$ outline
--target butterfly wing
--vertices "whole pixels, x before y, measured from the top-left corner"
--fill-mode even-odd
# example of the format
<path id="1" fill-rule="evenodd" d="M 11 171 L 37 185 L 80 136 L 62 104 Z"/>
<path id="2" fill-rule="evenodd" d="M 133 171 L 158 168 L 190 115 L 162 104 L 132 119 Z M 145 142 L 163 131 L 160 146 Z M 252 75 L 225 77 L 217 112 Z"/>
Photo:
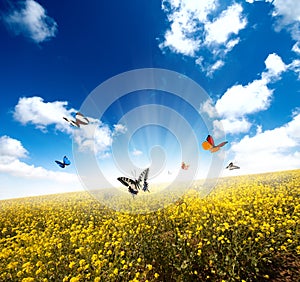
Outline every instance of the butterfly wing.
<path id="1" fill-rule="evenodd" d="M 143 191 L 147 191 L 148 190 L 149 192 L 148 188 L 148 184 L 147 182 L 148 178 L 149 168 L 148 168 L 144 170 L 140 175 L 137 181 L 137 188 L 140 189 L 140 182 L 143 180 L 144 181 L 143 186 Z"/>
<path id="2" fill-rule="evenodd" d="M 71 163 L 69 159 L 65 156 L 64 155 L 63 161 L 64 165 L 70 165 Z"/>
<path id="3" fill-rule="evenodd" d="M 207 142 L 213 146 L 215 146 L 214 140 L 212 136 L 210 135 L 208 135 L 206 139 Z"/>
<path id="4" fill-rule="evenodd" d="M 66 167 L 65 166 L 65 164 L 59 161 L 55 160 L 56 163 L 62 168 Z"/>
<path id="5" fill-rule="evenodd" d="M 79 112 L 77 112 L 76 115 L 76 122 L 78 125 L 81 124 L 85 125 L 89 124 L 89 120 L 82 114 Z"/>
<path id="6" fill-rule="evenodd" d="M 228 169 L 233 166 L 233 163 L 231 161 L 228 165 L 227 167 L 226 165 L 226 169 Z"/>
<path id="7" fill-rule="evenodd" d="M 204 141 L 202 144 L 203 149 L 205 150 L 209 150 L 213 147 L 208 141 Z"/>
<path id="8" fill-rule="evenodd" d="M 148 168 L 144 170 L 140 175 L 137 181 L 140 182 L 143 180 L 141 179 L 147 179 L 148 177 L 149 168 Z"/>
<path id="9" fill-rule="evenodd" d="M 220 150 L 220 147 L 212 147 L 210 150 L 211 153 L 214 153 Z"/>
<path id="10" fill-rule="evenodd" d="M 63 117 L 64 121 L 65 120 L 73 126 L 78 127 L 80 127 L 79 124 L 76 123 L 76 121 L 68 119 L 69 118 Z"/>
<path id="11" fill-rule="evenodd" d="M 138 194 L 138 190 L 131 188 L 133 187 L 128 187 L 128 192 L 130 192 L 133 196 Z"/>
<path id="12" fill-rule="evenodd" d="M 229 169 L 229 170 L 240 169 L 240 167 L 235 165 L 232 165 Z"/>
<path id="13" fill-rule="evenodd" d="M 135 196 L 138 192 L 137 188 L 137 184 L 136 181 L 129 178 L 123 177 L 119 177 L 116 179 L 122 183 L 122 184 L 128 188 L 128 190 L 131 194 L 135 194 Z"/>
<path id="14" fill-rule="evenodd" d="M 187 170 L 189 167 L 189 165 L 188 165 L 184 162 L 183 161 L 181 167 L 183 170 Z"/>
<path id="15" fill-rule="evenodd" d="M 143 188 L 142 189 L 145 193 L 146 191 L 150 192 L 148 188 L 148 182 L 146 181 L 144 181 Z"/>
<path id="16" fill-rule="evenodd" d="M 220 148 L 221 147 L 222 147 L 228 143 L 228 141 L 225 141 L 217 145 L 215 146 Z"/>

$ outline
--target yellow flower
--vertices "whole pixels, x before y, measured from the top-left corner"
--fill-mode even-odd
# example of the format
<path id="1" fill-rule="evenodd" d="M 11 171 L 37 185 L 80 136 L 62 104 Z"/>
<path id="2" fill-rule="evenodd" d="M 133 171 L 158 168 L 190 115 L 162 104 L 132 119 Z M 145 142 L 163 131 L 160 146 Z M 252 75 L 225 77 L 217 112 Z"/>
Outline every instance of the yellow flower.
<path id="1" fill-rule="evenodd" d="M 155 278 L 158 278 L 159 276 L 158 272 L 157 274 L 156 272 L 154 275 Z"/>
<path id="2" fill-rule="evenodd" d="M 150 270 L 152 270 L 152 268 L 153 268 L 151 264 L 147 264 L 147 268 Z"/>
<path id="3" fill-rule="evenodd" d="M 76 277 L 72 277 L 69 282 L 79 282 L 80 280 L 80 278 Z"/>

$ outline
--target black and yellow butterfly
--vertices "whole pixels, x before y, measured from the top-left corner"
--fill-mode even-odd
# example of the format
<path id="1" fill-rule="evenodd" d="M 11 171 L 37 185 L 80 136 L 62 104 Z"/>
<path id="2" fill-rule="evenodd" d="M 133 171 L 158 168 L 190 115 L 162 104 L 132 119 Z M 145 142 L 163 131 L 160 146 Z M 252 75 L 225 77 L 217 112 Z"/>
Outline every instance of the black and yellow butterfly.
<path id="1" fill-rule="evenodd" d="M 133 196 L 138 194 L 139 190 L 142 188 L 142 189 L 144 192 L 146 191 L 150 192 L 148 188 L 148 181 L 147 183 L 148 178 L 149 168 L 147 168 L 140 174 L 139 178 L 134 180 L 126 177 L 118 177 L 117 180 L 119 180 L 122 184 L 128 188 L 128 192 L 132 194 Z M 141 183 L 143 180 L 143 188 L 142 186 L 141 188 Z"/>

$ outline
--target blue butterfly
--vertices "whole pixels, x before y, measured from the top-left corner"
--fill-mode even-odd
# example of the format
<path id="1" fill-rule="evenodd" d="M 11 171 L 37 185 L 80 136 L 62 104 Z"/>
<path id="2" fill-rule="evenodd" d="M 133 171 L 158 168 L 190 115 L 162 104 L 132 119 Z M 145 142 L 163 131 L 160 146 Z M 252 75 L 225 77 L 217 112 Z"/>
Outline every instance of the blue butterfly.
<path id="1" fill-rule="evenodd" d="M 63 167 L 70 165 L 71 163 L 69 159 L 65 156 L 64 155 L 63 161 L 64 162 L 62 162 L 55 160 L 55 161 L 61 168 L 65 168 Z"/>

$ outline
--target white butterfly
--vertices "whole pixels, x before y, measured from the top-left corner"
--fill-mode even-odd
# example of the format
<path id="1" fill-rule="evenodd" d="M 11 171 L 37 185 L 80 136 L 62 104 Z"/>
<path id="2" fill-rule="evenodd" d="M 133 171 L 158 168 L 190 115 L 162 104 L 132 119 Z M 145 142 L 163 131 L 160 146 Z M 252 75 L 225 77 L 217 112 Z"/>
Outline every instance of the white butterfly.
<path id="1" fill-rule="evenodd" d="M 130 192 L 133 196 L 138 194 L 138 191 L 142 188 L 142 189 L 144 192 L 146 191 L 150 192 L 148 188 L 148 184 L 147 180 L 148 178 L 149 168 L 147 168 L 140 174 L 139 178 L 134 180 L 126 177 L 118 177 L 117 180 L 118 180 L 124 185 L 127 187 L 128 187 L 128 192 Z M 143 187 L 140 186 L 143 179 Z"/>
<path id="2" fill-rule="evenodd" d="M 75 116 L 76 121 L 72 120 L 69 119 L 65 117 L 62 118 L 64 119 L 68 122 L 73 126 L 78 127 L 80 127 L 80 125 L 86 125 L 90 122 L 89 121 L 84 115 L 79 112 L 77 112 Z"/>

